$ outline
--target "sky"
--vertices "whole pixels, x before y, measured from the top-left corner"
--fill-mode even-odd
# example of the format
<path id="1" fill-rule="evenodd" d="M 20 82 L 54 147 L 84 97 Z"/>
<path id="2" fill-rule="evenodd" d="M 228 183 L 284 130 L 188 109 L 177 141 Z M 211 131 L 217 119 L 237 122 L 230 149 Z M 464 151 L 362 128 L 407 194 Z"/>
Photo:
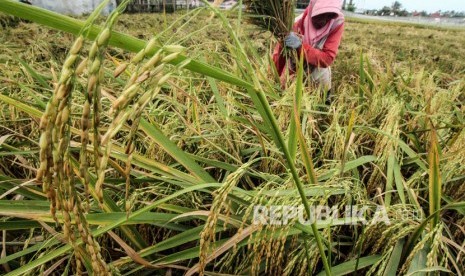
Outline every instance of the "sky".
<path id="1" fill-rule="evenodd" d="M 465 1 L 463 0 L 406 0 L 397 0 L 402 4 L 403 8 L 407 9 L 409 11 L 420 11 L 425 10 L 428 12 L 434 12 L 440 10 L 445 11 L 450 10 L 461 11 L 465 11 Z M 385 6 L 391 6 L 395 0 L 354 0 L 354 4 L 355 4 L 357 8 L 370 9 L 380 9 Z"/>

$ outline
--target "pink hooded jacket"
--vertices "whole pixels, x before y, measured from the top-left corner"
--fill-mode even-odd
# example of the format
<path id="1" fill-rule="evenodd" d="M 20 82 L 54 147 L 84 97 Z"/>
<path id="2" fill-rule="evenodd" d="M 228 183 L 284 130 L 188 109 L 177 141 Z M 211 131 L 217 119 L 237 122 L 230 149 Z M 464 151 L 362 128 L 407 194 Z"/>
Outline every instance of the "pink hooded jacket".
<path id="1" fill-rule="evenodd" d="M 295 23 L 293 28 L 296 33 L 302 35 L 302 46 L 305 59 L 310 66 L 317 67 L 325 68 L 331 66 L 337 55 L 338 49 L 342 38 L 344 26 L 344 16 L 341 11 L 342 4 L 342 0 L 311 0 L 307 8 L 299 19 Z M 324 13 L 334 13 L 338 15 L 335 19 L 331 20 L 325 27 L 317 30 L 313 26 L 311 18 Z M 275 49 L 273 55 L 273 60 L 280 77 L 286 67 L 286 61 L 285 57 L 281 55 L 283 48 L 282 44 L 278 44 Z M 324 45 L 317 45 L 325 39 Z"/>

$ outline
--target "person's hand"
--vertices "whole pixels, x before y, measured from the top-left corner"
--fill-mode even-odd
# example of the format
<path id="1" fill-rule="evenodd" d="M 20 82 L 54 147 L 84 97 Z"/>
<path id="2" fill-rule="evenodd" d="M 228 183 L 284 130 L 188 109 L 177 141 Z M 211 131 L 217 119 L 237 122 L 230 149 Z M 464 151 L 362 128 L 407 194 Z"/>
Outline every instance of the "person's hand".
<path id="1" fill-rule="evenodd" d="M 285 47 L 293 49 L 298 49 L 302 46 L 302 42 L 300 38 L 293 32 L 290 32 L 286 37 L 284 40 L 284 43 Z"/>

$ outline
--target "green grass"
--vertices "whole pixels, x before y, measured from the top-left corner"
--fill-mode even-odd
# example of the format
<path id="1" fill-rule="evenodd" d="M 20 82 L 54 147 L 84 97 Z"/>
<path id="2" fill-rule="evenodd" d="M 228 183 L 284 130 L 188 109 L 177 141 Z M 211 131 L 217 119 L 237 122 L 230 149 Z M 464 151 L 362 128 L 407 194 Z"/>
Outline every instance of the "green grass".
<path id="1" fill-rule="evenodd" d="M 104 52 L 99 101 L 102 107 L 98 129 L 102 134 L 113 128 L 117 118 L 110 108 L 135 73 L 141 83 L 127 106 L 118 112 L 129 116 L 110 140 L 111 148 L 103 177 L 94 167 L 96 149 L 91 142 L 81 150 L 82 116 L 91 66 L 81 74 L 73 74 L 69 129 L 69 167 L 64 173 L 76 192 L 56 191 L 83 203 L 81 214 L 88 222 L 90 230 L 102 249 L 100 254 L 114 274 L 141 275 L 203 271 L 207 275 L 218 273 L 239 275 L 372 274 L 392 275 L 446 271 L 463 274 L 465 167 L 464 94 L 465 86 L 464 36 L 457 30 L 426 28 L 401 24 L 348 21 L 338 57 L 333 67 L 336 100 L 329 106 L 324 104 L 323 95 L 300 77 L 283 91 L 271 67 L 269 55 L 276 41 L 271 34 L 239 20 L 235 10 L 212 18 L 210 10 L 194 10 L 189 13 L 122 15 L 113 27 L 119 33 L 112 36 Z M 5 1 L 0 9 L 42 24 L 15 21 L 2 25 L 0 40 L 0 209 L 4 253 L 0 260 L 0 271 L 14 275 L 45 273 L 51 267 L 57 272 L 74 274 L 77 268 L 76 255 L 84 270 L 93 272 L 92 259 L 86 256 L 80 231 L 72 242 L 63 235 L 67 217 L 59 210 L 55 222 L 50 210 L 50 204 L 40 182 L 34 180 L 39 166 L 39 122 L 54 91 L 75 36 L 85 24 L 77 19 L 58 17 Z M 391 224 L 345 225 L 339 220 L 328 224 L 302 225 L 294 221 L 283 227 L 253 226 L 252 219 L 254 205 L 299 205 L 327 205 L 342 209 L 344 205 L 385 205 Z M 167 45 L 183 45 L 184 52 L 164 67 L 161 73 L 170 78 L 160 86 L 141 71 L 142 64 L 130 60 L 154 37 L 156 43 L 147 58 Z M 85 151 L 87 155 L 89 183 L 87 189 L 79 172 L 79 163 Z M 78 60 L 88 57 L 91 41 L 100 31 L 94 26 Z M 94 186 L 99 180 L 103 183 L 103 205 Z M 113 71 L 121 64 L 128 64 L 121 76 L 113 77 Z M 154 95 L 142 109 L 133 107 L 149 95 Z M 97 25 L 104 26 L 104 19 L 97 19 Z M 72 214 L 70 224 L 77 222 Z"/>

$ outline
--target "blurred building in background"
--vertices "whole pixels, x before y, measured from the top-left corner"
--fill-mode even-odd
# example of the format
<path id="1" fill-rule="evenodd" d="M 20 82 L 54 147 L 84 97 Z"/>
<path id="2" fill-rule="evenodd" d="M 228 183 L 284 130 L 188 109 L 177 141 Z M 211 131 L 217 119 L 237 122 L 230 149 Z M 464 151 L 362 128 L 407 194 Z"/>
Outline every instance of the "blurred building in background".
<path id="1" fill-rule="evenodd" d="M 126 11 L 131 13 L 146 12 L 150 13 L 151 12 L 173 12 L 179 9 L 189 9 L 198 7 L 202 5 L 201 1 L 197 0 L 133 0 L 127 7 Z M 117 0 L 118 3 L 123 0 Z"/>
<path id="2" fill-rule="evenodd" d="M 91 13 L 103 0 L 50 0 L 28 0 L 29 3 L 35 6 L 41 7 L 45 9 L 68 15 L 82 15 Z M 115 0 L 111 0 L 102 13 L 108 14 L 115 9 L 117 4 Z"/>
<path id="3" fill-rule="evenodd" d="M 63 14 L 72 15 L 83 15 L 91 13 L 103 0 L 26 0 L 17 0 L 19 1 L 53 11 Z M 132 0 L 125 11 L 130 13 L 153 12 L 173 12 L 179 9 L 187 9 L 199 7 L 204 4 L 199 0 Z M 102 14 L 108 14 L 116 8 L 123 0 L 111 0 L 109 4 L 104 10 Z"/>

